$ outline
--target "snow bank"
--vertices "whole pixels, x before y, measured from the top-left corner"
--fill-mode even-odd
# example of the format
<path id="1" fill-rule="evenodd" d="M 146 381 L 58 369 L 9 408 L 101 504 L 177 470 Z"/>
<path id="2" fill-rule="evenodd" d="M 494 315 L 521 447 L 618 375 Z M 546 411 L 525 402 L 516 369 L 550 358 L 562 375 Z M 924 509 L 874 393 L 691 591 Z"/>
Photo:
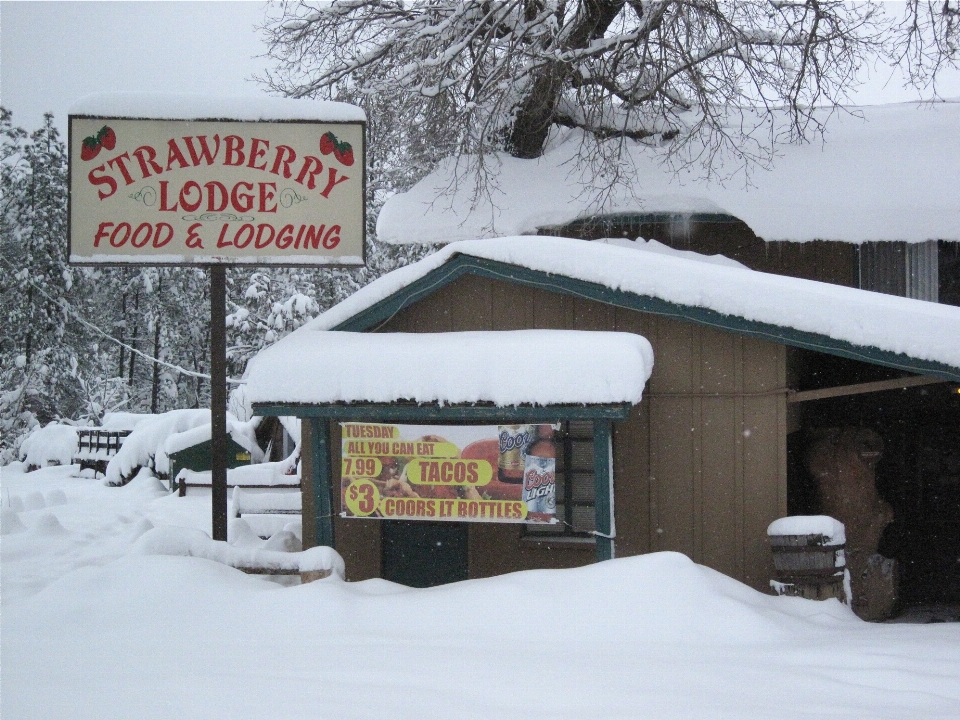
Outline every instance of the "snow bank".
<path id="1" fill-rule="evenodd" d="M 613 245 L 563 238 L 529 236 L 468 241 L 451 244 L 418 262 L 386 274 L 281 340 L 275 347 L 292 347 L 313 331 L 331 329 L 438 268 L 457 254 L 489 259 L 593 283 L 686 306 L 706 308 L 727 315 L 818 334 L 858 346 L 875 348 L 960 369 L 960 308 L 812 281 L 717 265 L 659 253 L 637 252 Z"/>
<path id="2" fill-rule="evenodd" d="M 771 523 L 767 529 L 767 536 L 814 535 L 822 535 L 825 539 L 825 543 L 829 545 L 845 544 L 845 528 L 842 522 L 828 516 L 818 515 L 816 516 L 791 516 L 778 519 Z"/>
<path id="3" fill-rule="evenodd" d="M 101 429 L 117 431 L 132 431 L 140 423 L 155 417 L 157 415 L 149 414 L 123 412 L 105 413 L 100 426 Z"/>
<path id="4" fill-rule="evenodd" d="M 671 552 L 621 559 L 572 570 L 531 571 L 419 590 L 376 579 L 352 583 L 334 581 L 287 587 L 198 557 L 212 541 L 170 527 L 210 528 L 210 496 L 155 497 L 69 476 L 69 467 L 51 467 L 27 474 L 11 466 L 3 467 L 4 493 L 66 490 L 70 503 L 56 510 L 65 533 L 47 536 L 28 530 L 46 510 L 25 516 L 21 531 L 2 536 L 2 557 L 3 719 L 137 720 L 326 717 L 342 720 L 396 717 L 519 720 L 542 718 L 656 718 L 660 720 L 782 720 L 892 718 L 907 720 L 954 720 L 960 701 L 960 624 L 890 625 L 863 623 L 840 603 L 767 596 Z M 153 542 L 156 550 L 179 550 L 177 555 L 143 554 Z M 154 531 L 166 527 L 131 553 L 132 545 Z M 328 556 L 313 567 L 332 567 L 337 559 Z"/>
<path id="5" fill-rule="evenodd" d="M 141 118 L 183 120 L 200 120 L 213 119 L 251 121 L 270 120 L 314 120 L 334 122 L 361 122 L 366 120 L 365 112 L 357 106 L 339 102 L 301 99 L 294 100 L 257 94 L 238 96 L 221 96 L 197 93 L 119 92 L 101 92 L 84 96 L 75 101 L 68 110 L 70 115 L 87 115 L 120 118 Z"/>
<path id="6" fill-rule="evenodd" d="M 331 571 L 342 580 L 345 574 L 343 558 L 330 547 L 316 547 L 296 553 L 232 545 L 214 540 L 201 531 L 182 528 L 164 527 L 153 529 L 143 534 L 131 549 L 131 553 L 145 555 L 169 555 L 202 558 L 237 568 L 258 568 L 290 571 L 304 573 L 308 572 Z"/>
<path id="7" fill-rule="evenodd" d="M 403 399 L 420 402 L 461 403 L 492 401 L 498 406 L 526 404 L 638 403 L 653 366 L 653 351 L 645 338 L 629 333 L 545 330 L 400 334 L 309 331 L 291 334 L 256 356 L 247 367 L 248 394 L 252 402 L 328 403 L 339 402 L 391 402 Z M 296 367 L 295 374 L 283 370 Z"/>
<path id="8" fill-rule="evenodd" d="M 828 118 L 822 113 L 827 128 L 822 141 L 780 146 L 770 169 L 756 167 L 748 172 L 736 158 L 720 155 L 717 175 L 708 179 L 697 165 L 677 171 L 663 161 L 663 150 L 624 139 L 637 178 L 631 187 L 614 189 L 602 209 L 576 158 L 585 148 L 581 131 L 561 130 L 541 159 L 523 160 L 501 154 L 485 165 L 496 187 L 493 198 L 473 199 L 474 182 L 455 180 L 456 172 L 469 164 L 469 158 L 449 159 L 407 192 L 392 196 L 385 204 L 376 223 L 378 240 L 395 243 L 444 243 L 475 238 L 525 234 L 602 213 L 726 213 L 745 221 L 757 235 L 769 241 L 841 240 L 856 243 L 881 240 L 960 240 L 960 205 L 957 201 L 960 173 L 960 100 L 852 108 Z"/>
<path id="9" fill-rule="evenodd" d="M 21 461 L 28 466 L 44 467 L 49 464 L 70 465 L 78 449 L 78 435 L 75 427 L 52 422 L 42 428 L 37 428 L 22 442 L 19 452 Z"/>
<path id="10" fill-rule="evenodd" d="M 130 435 L 126 437 L 119 451 L 108 463 L 105 474 L 107 483 L 111 485 L 119 485 L 135 468 L 153 466 L 157 472 L 165 473 L 169 472 L 169 461 L 163 447 L 168 437 L 177 433 L 210 423 L 210 411 L 205 409 L 186 409 L 172 411 L 146 419 L 138 423 Z"/>

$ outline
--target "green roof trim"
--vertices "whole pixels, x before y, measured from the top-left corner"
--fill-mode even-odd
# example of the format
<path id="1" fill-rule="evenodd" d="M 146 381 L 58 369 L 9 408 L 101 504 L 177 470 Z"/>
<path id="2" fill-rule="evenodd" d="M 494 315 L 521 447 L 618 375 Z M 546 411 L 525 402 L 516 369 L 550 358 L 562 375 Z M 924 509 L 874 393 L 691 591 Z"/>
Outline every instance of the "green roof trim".
<path id="1" fill-rule="evenodd" d="M 349 331 L 367 331 L 387 321 L 399 311 L 463 276 L 470 274 L 593 300 L 614 306 L 681 320 L 743 335 L 919 374 L 929 375 L 952 381 L 960 381 L 960 367 L 919 359 L 869 346 L 860 346 L 820 334 L 724 314 L 705 308 L 678 304 L 654 297 L 613 289 L 603 285 L 492 260 L 457 253 L 448 261 L 390 296 L 362 311 L 331 329 Z"/>
<path id="2" fill-rule="evenodd" d="M 631 404 L 520 406 L 501 407 L 489 405 L 458 404 L 454 405 L 420 404 L 401 403 L 397 404 L 342 404 L 254 403 L 253 408 L 256 414 L 263 416 L 287 416 L 363 422 L 408 422 L 422 424 L 433 422 L 461 423 L 469 421 L 496 422 L 510 420 L 544 423 L 566 420 L 591 420 L 595 419 L 624 420 L 629 418 Z"/>

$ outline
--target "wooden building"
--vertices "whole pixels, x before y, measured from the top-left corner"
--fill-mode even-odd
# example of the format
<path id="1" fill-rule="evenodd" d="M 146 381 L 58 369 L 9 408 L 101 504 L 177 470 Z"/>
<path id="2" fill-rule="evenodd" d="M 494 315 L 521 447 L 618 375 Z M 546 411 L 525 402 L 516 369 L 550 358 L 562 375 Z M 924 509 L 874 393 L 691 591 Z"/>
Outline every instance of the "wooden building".
<path id="1" fill-rule="evenodd" d="M 298 332 L 339 330 L 380 333 L 443 333 L 541 328 L 638 333 L 650 340 L 656 361 L 641 402 L 610 424 L 614 534 L 610 553 L 619 556 L 673 550 L 766 592 L 773 568 L 765 532 L 769 523 L 803 504 L 802 482 L 795 477 L 789 438 L 817 423 L 820 410 L 804 412 L 811 404 L 844 397 L 905 393 L 960 415 L 960 309 L 800 280 L 576 240 L 528 237 L 457 243 L 417 264 L 383 277 Z M 318 407 L 287 403 L 258 393 L 254 378 L 249 389 L 257 412 L 304 417 L 304 472 L 315 479 L 305 486 L 305 544 L 321 539 L 323 516 L 333 516 L 330 540 L 345 559 L 348 580 L 380 577 L 389 553 L 417 553 L 416 544 L 434 542 L 425 535 L 396 530 L 396 521 L 370 522 L 340 517 L 339 499 L 329 488 L 339 486 L 339 419 L 375 419 L 350 414 L 350 405 Z M 552 533 L 533 532 L 524 525 L 480 523 L 466 525 L 451 541 L 465 564 L 467 577 L 476 578 L 525 569 L 571 567 L 596 561 L 599 525 L 563 527 Z M 565 433 L 573 450 L 565 455 L 563 471 L 572 478 L 594 472 L 598 444 L 584 418 L 566 417 Z M 434 407 L 407 405 L 403 418 L 435 419 Z M 501 414 L 487 407 L 485 418 L 517 422 L 524 409 Z M 469 418 L 450 409 L 441 422 L 463 422 Z M 318 520 L 308 530 L 307 507 Z"/>

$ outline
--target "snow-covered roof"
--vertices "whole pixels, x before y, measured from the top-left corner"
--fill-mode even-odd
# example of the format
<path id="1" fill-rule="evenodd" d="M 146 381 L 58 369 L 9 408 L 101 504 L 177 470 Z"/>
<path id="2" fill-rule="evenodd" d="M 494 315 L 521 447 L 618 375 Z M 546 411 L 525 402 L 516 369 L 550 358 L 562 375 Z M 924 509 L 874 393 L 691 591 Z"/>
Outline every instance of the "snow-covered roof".
<path id="1" fill-rule="evenodd" d="M 257 355 L 247 367 L 247 393 L 252 402 L 315 404 L 345 402 L 387 403 L 402 399 L 443 404 L 493 402 L 496 406 L 628 403 L 638 403 L 653 366 L 653 352 L 647 340 L 638 335 L 629 333 L 549 330 L 404 334 L 330 332 L 317 328 L 295 332 Z"/>
<path id="2" fill-rule="evenodd" d="M 197 93 L 121 92 L 101 92 L 84 96 L 75 101 L 68 110 L 71 115 L 87 115 L 120 118 L 140 118 L 182 120 L 214 119 L 248 121 L 275 120 L 297 120 L 337 122 L 363 122 L 366 118 L 364 111 L 356 106 L 341 102 L 280 98 L 257 94 L 234 96 L 220 96 Z"/>
<path id="3" fill-rule="evenodd" d="M 475 184 L 471 179 L 455 182 L 455 173 L 469 166 L 469 157 L 447 161 L 409 191 L 389 198 L 378 217 L 377 239 L 393 243 L 443 243 L 476 238 L 527 234 L 601 213 L 701 213 L 733 215 L 748 224 L 757 235 L 768 241 L 838 240 L 846 242 L 960 240 L 960 99 L 932 104 L 912 103 L 854 108 L 827 118 L 824 140 L 780 147 L 771 169 L 755 167 L 747 173 L 738 160 L 720 155 L 717 177 L 706 179 L 698 165 L 676 172 L 663 162 L 663 151 L 632 141 L 624 141 L 637 173 L 632 187 L 613 190 L 604 206 L 598 208 L 588 175 L 576 158 L 585 145 L 580 131 L 564 130 L 553 139 L 543 157 L 529 161 L 502 155 L 486 163 L 494 188 L 492 204 L 488 198 L 473 199 Z"/>
<path id="4" fill-rule="evenodd" d="M 960 308 L 956 307 L 721 265 L 685 257 L 588 241 L 542 236 L 528 236 L 468 241 L 451 244 L 420 261 L 384 275 L 285 338 L 288 348 L 313 331 L 336 329 L 459 256 L 486 259 L 671 303 L 673 307 L 700 308 L 720 314 L 716 317 L 732 317 L 780 328 L 786 328 L 858 347 L 905 355 L 909 358 L 949 366 L 952 376 L 960 376 Z"/>
<path id="5" fill-rule="evenodd" d="M 188 448 L 211 440 L 211 424 L 207 422 L 168 436 L 163 444 L 163 450 L 169 456 Z M 228 417 L 226 421 L 227 433 L 236 443 L 252 454 L 252 462 L 258 462 L 262 460 L 263 454 L 256 441 L 255 430 L 256 426 L 259 422 L 259 418 L 246 422 L 240 422 Z"/>

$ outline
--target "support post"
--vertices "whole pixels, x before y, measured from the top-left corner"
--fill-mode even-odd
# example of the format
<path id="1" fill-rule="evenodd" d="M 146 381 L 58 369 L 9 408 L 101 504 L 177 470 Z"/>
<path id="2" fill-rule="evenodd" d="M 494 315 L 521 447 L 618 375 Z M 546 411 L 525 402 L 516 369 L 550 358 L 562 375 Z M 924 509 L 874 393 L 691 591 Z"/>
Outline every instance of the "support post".
<path id="1" fill-rule="evenodd" d="M 221 541 L 227 541 L 227 468 L 226 387 L 226 333 L 225 329 L 226 307 L 225 266 L 212 264 L 209 268 L 210 280 L 210 327 L 211 377 L 210 399 L 211 425 L 212 538 Z"/>
<path id="2" fill-rule="evenodd" d="M 308 481 L 312 483 L 313 499 L 313 520 L 316 545 L 334 547 L 334 539 L 332 493 L 332 482 L 329 421 L 323 418 L 305 418 L 301 421 L 310 423 L 310 433 L 311 477 Z"/>
<path id="3" fill-rule="evenodd" d="M 594 466 L 595 500 L 596 556 L 597 562 L 612 559 L 615 553 L 614 543 L 615 527 L 613 509 L 612 442 L 612 424 L 610 420 L 594 420 Z"/>

